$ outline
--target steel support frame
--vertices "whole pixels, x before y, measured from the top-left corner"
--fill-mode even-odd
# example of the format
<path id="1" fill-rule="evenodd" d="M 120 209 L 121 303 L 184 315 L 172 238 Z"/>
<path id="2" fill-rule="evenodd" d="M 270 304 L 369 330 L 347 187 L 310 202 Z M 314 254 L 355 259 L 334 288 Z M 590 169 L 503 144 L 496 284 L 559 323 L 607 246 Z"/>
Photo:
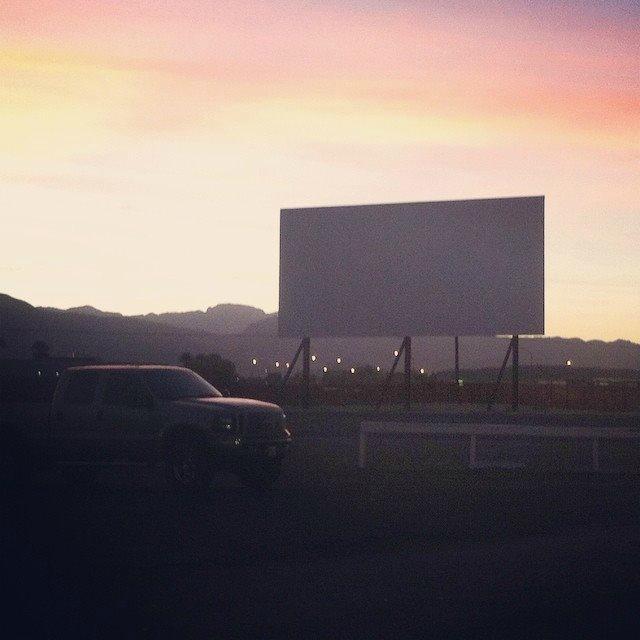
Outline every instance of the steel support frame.
<path id="1" fill-rule="evenodd" d="M 496 398 L 510 355 L 512 359 L 512 366 L 511 371 L 512 375 L 511 396 L 511 408 L 515 413 L 519 408 L 519 335 L 512 336 L 499 372 L 497 380 L 486 409 L 490 411 L 495 403 Z"/>
<path id="2" fill-rule="evenodd" d="M 301 354 L 302 354 L 302 402 L 303 406 L 308 407 L 311 403 L 310 380 L 310 337 L 303 337 L 296 351 L 293 359 L 282 381 L 280 391 L 282 392 L 288 381 Z"/>
<path id="3" fill-rule="evenodd" d="M 411 406 L 411 392 L 412 348 L 411 336 L 405 336 L 402 342 L 385 382 L 376 406 L 376 410 L 379 410 L 384 402 L 386 391 L 398 365 L 400 359 L 404 354 L 404 405 L 406 410 L 410 410 Z"/>

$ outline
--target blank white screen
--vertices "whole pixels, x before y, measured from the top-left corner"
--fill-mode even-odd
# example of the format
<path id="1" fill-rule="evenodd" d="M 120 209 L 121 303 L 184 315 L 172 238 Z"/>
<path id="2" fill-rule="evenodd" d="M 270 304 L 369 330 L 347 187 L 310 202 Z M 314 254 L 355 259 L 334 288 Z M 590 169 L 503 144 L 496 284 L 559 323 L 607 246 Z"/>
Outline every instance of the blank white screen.
<path id="1" fill-rule="evenodd" d="M 544 196 L 529 197 L 292 209 L 281 210 L 279 336 L 370 336 L 544 334 Z"/>

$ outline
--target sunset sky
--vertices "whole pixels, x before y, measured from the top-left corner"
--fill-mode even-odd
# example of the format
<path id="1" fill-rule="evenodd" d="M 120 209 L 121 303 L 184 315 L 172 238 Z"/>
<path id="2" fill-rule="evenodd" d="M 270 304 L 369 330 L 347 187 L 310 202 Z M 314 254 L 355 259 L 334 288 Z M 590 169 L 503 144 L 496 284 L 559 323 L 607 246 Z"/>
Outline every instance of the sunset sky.
<path id="1" fill-rule="evenodd" d="M 277 310 L 279 209 L 284 207 L 542 194 L 546 196 L 546 334 L 571 337 L 640 340 L 640 10 L 637 2 L 446 2 L 333 0 L 229 2 L 182 0 L 4 0 L 0 5 L 0 192 L 0 290 L 38 305 L 65 307 L 86 304 L 126 313 L 205 308 L 220 302 L 247 303 L 272 311 Z"/>

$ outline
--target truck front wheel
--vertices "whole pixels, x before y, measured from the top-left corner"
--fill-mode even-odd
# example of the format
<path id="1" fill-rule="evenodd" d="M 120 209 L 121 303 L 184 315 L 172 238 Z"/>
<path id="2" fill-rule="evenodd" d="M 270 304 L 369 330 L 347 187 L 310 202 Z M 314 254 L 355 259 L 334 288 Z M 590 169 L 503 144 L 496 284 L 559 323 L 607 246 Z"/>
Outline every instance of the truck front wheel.
<path id="1" fill-rule="evenodd" d="M 243 484 L 247 487 L 259 491 L 268 490 L 274 485 L 281 475 L 281 461 L 257 461 L 252 464 L 246 464 L 239 470 L 238 474 Z"/>
<path id="2" fill-rule="evenodd" d="M 168 482 L 177 490 L 193 493 L 203 491 L 208 487 L 211 477 L 207 459 L 202 447 L 196 440 L 181 439 L 170 442 L 167 453 L 165 465 L 165 472 Z"/>

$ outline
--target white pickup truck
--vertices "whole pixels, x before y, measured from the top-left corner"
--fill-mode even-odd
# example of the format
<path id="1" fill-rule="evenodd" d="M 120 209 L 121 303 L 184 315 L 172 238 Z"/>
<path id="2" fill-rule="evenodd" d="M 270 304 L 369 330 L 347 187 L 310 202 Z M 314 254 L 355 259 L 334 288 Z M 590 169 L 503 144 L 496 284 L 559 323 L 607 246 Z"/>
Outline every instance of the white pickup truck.
<path id="1" fill-rule="evenodd" d="M 62 374 L 54 395 L 47 428 L 29 442 L 46 460 L 84 472 L 101 465 L 144 464 L 162 466 L 169 481 L 176 487 L 192 491 L 205 488 L 216 470 L 225 469 L 235 472 L 246 484 L 255 488 L 267 488 L 279 477 L 283 457 L 291 441 L 291 435 L 285 425 L 285 414 L 278 405 L 255 400 L 223 397 L 220 392 L 191 370 L 179 367 L 159 366 L 106 365 L 69 368 Z"/>

